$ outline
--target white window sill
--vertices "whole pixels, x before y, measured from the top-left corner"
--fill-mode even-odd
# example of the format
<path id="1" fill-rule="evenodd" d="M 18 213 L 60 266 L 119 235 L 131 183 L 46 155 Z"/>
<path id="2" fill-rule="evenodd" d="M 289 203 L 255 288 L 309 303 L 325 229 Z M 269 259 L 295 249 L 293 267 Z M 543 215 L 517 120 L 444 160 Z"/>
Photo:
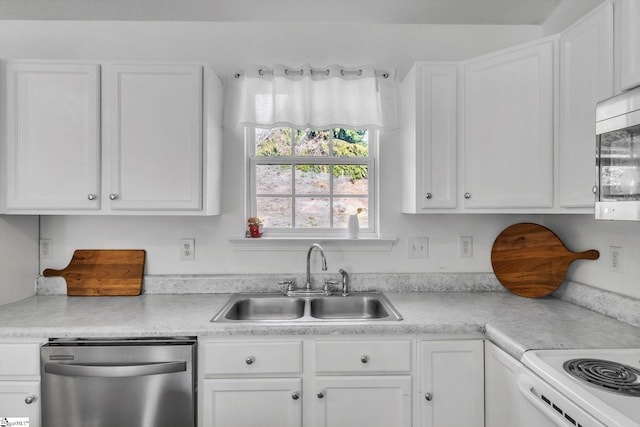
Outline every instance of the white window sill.
<path id="1" fill-rule="evenodd" d="M 337 250 L 340 251 L 372 251 L 389 252 L 398 240 L 397 238 L 360 238 L 356 239 L 323 237 L 300 237 L 296 238 L 288 237 L 264 237 L 260 238 L 248 238 L 228 239 L 235 251 L 269 251 L 273 250 L 288 251 L 296 251 L 308 249 L 311 244 L 318 243 L 327 251 Z"/>

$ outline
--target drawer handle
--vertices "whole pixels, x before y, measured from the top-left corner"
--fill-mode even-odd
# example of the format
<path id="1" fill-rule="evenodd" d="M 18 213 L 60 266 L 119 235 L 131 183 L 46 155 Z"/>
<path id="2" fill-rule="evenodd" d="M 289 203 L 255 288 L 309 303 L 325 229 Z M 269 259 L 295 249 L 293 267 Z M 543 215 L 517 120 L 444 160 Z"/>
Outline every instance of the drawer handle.
<path id="1" fill-rule="evenodd" d="M 324 398 L 324 392 L 321 391 L 317 393 L 317 397 L 320 399 Z"/>
<path id="2" fill-rule="evenodd" d="M 298 400 L 300 396 L 298 392 L 293 392 L 291 397 L 292 397 L 293 400 Z"/>
<path id="3" fill-rule="evenodd" d="M 27 404 L 31 404 L 36 400 L 36 396 L 30 395 L 26 397 L 25 398 L 25 403 Z"/>
<path id="4" fill-rule="evenodd" d="M 428 392 L 426 393 L 425 394 L 425 400 L 428 401 L 432 401 L 433 397 L 432 393 Z"/>
<path id="5" fill-rule="evenodd" d="M 254 356 L 250 356 L 246 358 L 245 361 L 246 364 L 249 365 L 253 364 L 255 362 L 255 358 Z"/>
<path id="6" fill-rule="evenodd" d="M 365 355 L 361 356 L 360 360 L 362 364 L 367 364 L 369 360 L 369 356 L 368 355 Z"/>

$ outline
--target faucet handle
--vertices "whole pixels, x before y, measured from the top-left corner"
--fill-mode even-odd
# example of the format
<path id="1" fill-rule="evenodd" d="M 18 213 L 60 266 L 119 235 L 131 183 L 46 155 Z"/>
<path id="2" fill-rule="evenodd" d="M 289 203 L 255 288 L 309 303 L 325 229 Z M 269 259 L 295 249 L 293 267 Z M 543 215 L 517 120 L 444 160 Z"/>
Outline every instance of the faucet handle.
<path id="1" fill-rule="evenodd" d="M 324 289 L 325 294 L 329 294 L 331 291 L 330 287 L 338 284 L 338 282 L 334 280 L 325 280 L 324 285 Z"/>
<path id="2" fill-rule="evenodd" d="M 286 293 L 294 291 L 294 281 L 292 280 L 284 280 L 282 281 L 281 281 L 276 282 L 280 285 L 284 285 L 284 288 L 283 293 L 288 294 Z"/>

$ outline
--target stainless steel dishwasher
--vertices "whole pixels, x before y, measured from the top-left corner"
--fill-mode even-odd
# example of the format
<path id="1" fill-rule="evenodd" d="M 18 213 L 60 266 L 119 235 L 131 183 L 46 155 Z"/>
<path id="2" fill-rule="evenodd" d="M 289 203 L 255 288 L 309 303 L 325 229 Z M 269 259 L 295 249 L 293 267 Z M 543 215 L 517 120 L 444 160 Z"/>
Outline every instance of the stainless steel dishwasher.
<path id="1" fill-rule="evenodd" d="M 125 426 L 148 427 L 195 427 L 196 406 L 195 391 L 195 371 L 196 339 L 188 337 L 124 339 L 52 339 L 41 348 L 42 408 L 42 427 L 100 427 Z"/>

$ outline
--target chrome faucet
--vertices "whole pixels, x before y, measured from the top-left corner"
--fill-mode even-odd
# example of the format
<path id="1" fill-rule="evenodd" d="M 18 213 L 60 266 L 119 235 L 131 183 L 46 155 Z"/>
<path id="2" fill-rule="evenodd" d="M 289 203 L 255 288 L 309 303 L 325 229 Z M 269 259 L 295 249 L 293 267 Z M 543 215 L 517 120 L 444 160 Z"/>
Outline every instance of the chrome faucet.
<path id="1" fill-rule="evenodd" d="M 326 258 L 324 254 L 323 249 L 318 243 L 312 244 L 307 253 L 306 264 L 306 280 L 305 291 L 309 292 L 311 289 L 310 265 L 310 260 L 311 254 L 314 248 L 316 248 L 320 250 L 322 261 L 322 270 L 325 271 L 327 270 Z"/>

